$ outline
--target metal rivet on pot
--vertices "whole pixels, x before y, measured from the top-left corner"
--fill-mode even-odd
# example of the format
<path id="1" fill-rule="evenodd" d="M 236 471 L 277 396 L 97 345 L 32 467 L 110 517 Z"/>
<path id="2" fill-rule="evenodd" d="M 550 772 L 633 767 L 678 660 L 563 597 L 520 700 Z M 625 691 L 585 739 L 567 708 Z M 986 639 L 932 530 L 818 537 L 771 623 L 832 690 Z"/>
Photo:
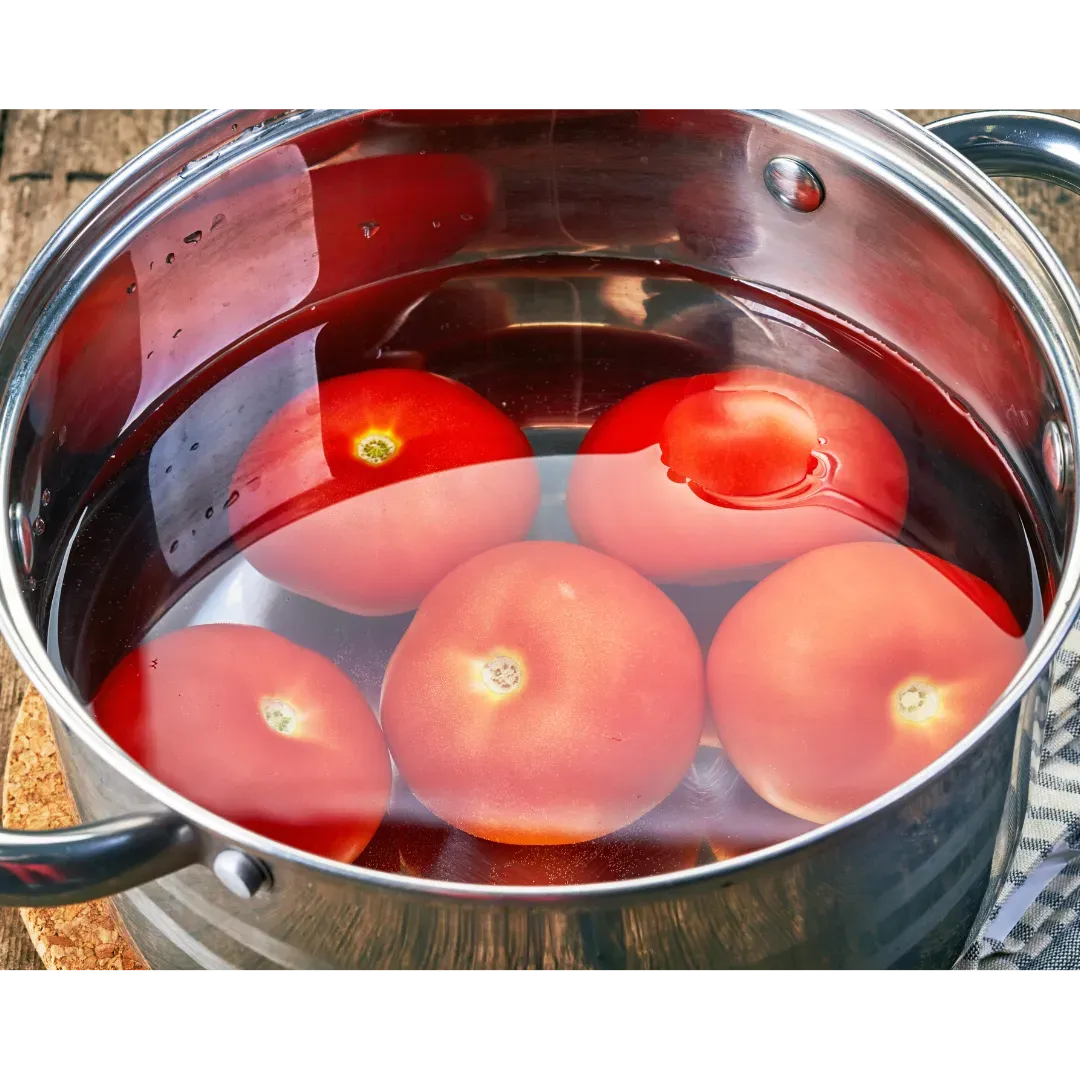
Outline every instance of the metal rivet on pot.
<path id="1" fill-rule="evenodd" d="M 1061 421 L 1055 419 L 1048 422 L 1043 434 L 1042 447 L 1042 457 L 1048 479 L 1056 491 L 1064 491 L 1070 481 L 1071 465 L 1069 446 Z"/>
<path id="2" fill-rule="evenodd" d="M 259 861 L 246 853 L 231 848 L 218 853 L 212 864 L 213 872 L 220 882 L 233 894 L 244 899 L 250 899 L 271 886 L 272 881 L 269 869 Z"/>
<path id="3" fill-rule="evenodd" d="M 12 506 L 10 513 L 12 527 L 13 541 L 19 552 L 24 573 L 29 574 L 33 566 L 33 538 L 31 521 L 23 505 L 19 503 Z"/>
<path id="4" fill-rule="evenodd" d="M 791 157 L 781 156 L 770 160 L 764 169 L 764 180 L 767 188 L 776 200 L 790 208 L 802 213 L 812 212 L 820 207 L 825 197 L 824 185 L 814 170 L 803 162 Z"/>

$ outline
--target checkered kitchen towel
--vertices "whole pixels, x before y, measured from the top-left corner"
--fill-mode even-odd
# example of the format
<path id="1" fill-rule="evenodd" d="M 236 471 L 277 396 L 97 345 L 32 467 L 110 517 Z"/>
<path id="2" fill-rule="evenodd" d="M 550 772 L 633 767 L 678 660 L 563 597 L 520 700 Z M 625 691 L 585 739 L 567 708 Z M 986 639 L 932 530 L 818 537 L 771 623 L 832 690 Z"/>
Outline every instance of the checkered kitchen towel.
<path id="1" fill-rule="evenodd" d="M 1056 659 L 1048 719 L 1042 730 L 1035 733 L 1037 765 L 1033 764 L 1029 783 L 1028 804 L 1017 850 L 1001 884 L 999 894 L 980 931 L 956 966 L 960 968 L 1046 969 L 1080 969 L 1080 623 L 1070 633 Z"/>

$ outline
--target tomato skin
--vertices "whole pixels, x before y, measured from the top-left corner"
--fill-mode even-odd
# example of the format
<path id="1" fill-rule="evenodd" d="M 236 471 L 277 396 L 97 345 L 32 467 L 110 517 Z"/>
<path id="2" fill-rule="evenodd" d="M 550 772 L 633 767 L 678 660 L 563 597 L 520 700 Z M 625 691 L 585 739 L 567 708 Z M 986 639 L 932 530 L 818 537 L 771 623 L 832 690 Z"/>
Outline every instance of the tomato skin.
<path id="1" fill-rule="evenodd" d="M 979 723 L 1021 665 L 1027 649 L 1014 621 L 1004 629 L 1003 600 L 985 583 L 940 561 L 892 543 L 843 544 L 807 553 L 771 574 L 737 603 L 720 627 L 707 656 L 708 687 L 721 744 L 749 785 L 774 806 L 808 820 L 824 823 L 864 805 L 915 775 L 958 742 Z M 928 711 L 914 719 L 899 714 L 901 695 L 913 706 L 930 690 Z"/>
<path id="2" fill-rule="evenodd" d="M 685 618 L 665 595 L 630 569 L 597 552 L 562 542 L 528 541 L 491 550 L 456 568 L 428 594 L 387 666 L 380 716 L 395 761 L 416 797 L 441 819 L 479 838 L 513 844 L 557 844 L 589 841 L 631 824 L 673 792 L 685 774 L 701 737 L 704 703 L 701 651 Z"/>
<path id="3" fill-rule="evenodd" d="M 429 372 L 404 369 L 377 369 L 327 380 L 294 399 L 271 418 L 245 451 L 232 480 L 236 497 L 228 518 L 234 539 L 256 569 L 292 591 L 359 615 L 383 615 L 412 610 L 445 573 L 477 552 L 522 538 L 530 528 L 539 500 L 539 477 L 528 441 L 514 422 L 468 387 Z M 371 463 L 358 457 L 357 444 L 372 432 L 376 440 L 388 435 L 396 449 L 384 460 Z"/>
<path id="4" fill-rule="evenodd" d="M 715 388 L 688 394 L 671 409 L 662 425 L 659 442 L 664 462 L 681 477 L 692 477 L 704 490 L 733 497 L 765 496 L 786 489 L 805 479 L 818 436 L 811 415 L 785 395 L 763 390 L 719 391 Z"/>
<path id="5" fill-rule="evenodd" d="M 584 544 L 618 558 L 656 582 L 702 584 L 761 578 L 771 567 L 817 547 L 898 534 L 907 510 L 908 467 L 899 446 L 881 422 L 854 400 L 810 381 L 767 369 L 743 368 L 717 374 L 661 381 L 636 392 L 600 416 L 583 441 L 568 487 L 568 508 L 573 529 Z M 661 442 L 667 419 L 686 398 L 708 389 L 766 391 L 785 396 L 809 415 L 822 442 L 817 449 L 830 464 L 826 482 L 801 494 L 751 505 L 718 504 L 669 472 Z"/>
<path id="6" fill-rule="evenodd" d="M 527 845 L 494 843 L 450 827 L 423 807 L 400 778 L 396 778 L 390 811 L 371 843 L 357 862 L 363 867 L 442 881 L 499 886 L 538 887 L 602 883 L 674 872 L 697 865 L 704 833 L 704 821 L 695 798 L 698 792 L 684 781 L 665 801 L 626 828 L 592 841 L 563 845 Z"/>
<path id="7" fill-rule="evenodd" d="M 186 798 L 243 827 L 311 853 L 348 862 L 356 858 L 375 833 L 390 797 L 391 769 L 384 738 L 373 713 L 351 681 L 327 659 L 259 627 L 223 624 L 196 626 L 166 634 L 133 650 L 109 673 L 92 702 L 92 710 L 102 729 L 151 774 Z M 262 713 L 268 702 L 290 702 L 304 717 L 291 735 L 270 728 Z"/>

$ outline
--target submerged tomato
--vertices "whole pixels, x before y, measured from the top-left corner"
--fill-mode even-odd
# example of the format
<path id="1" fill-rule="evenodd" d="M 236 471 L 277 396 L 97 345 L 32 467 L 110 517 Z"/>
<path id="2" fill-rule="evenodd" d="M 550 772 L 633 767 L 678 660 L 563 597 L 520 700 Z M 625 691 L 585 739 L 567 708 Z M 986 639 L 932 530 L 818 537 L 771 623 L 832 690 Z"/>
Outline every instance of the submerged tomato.
<path id="1" fill-rule="evenodd" d="M 535 887 L 602 883 L 669 873 L 697 865 L 705 831 L 705 817 L 698 812 L 697 790 L 685 782 L 657 807 L 624 829 L 589 842 L 561 845 L 527 845 L 494 843 L 450 827 L 425 809 L 401 781 L 396 781 L 390 812 L 358 863 L 365 867 L 438 880 L 470 884 Z"/>
<path id="2" fill-rule="evenodd" d="M 905 517 L 908 489 L 907 465 L 899 446 L 880 420 L 854 400 L 820 385 L 772 370 L 748 368 L 655 383 L 631 395 L 602 415 L 584 439 L 571 476 L 567 500 L 572 525 L 581 541 L 625 562 L 657 582 L 711 583 L 759 577 L 768 567 L 824 545 L 897 534 Z"/>
<path id="3" fill-rule="evenodd" d="M 509 545 L 478 556 L 453 571 L 428 594 L 390 661 L 383 686 L 380 717 L 396 763 L 417 798 L 443 820 L 480 838 L 511 844 L 554 844 L 587 841 L 624 827 L 660 803 L 680 784 L 701 737 L 704 698 L 701 653 L 688 622 L 665 595 L 630 569 L 604 555 L 567 543 L 535 541 Z"/>
<path id="4" fill-rule="evenodd" d="M 524 537 L 530 526 L 539 501 L 539 478 L 528 441 L 518 427 L 496 407 L 464 385 L 427 372 L 404 369 L 380 369 L 329 379 L 294 399 L 271 418 L 245 451 L 234 476 L 229 522 L 235 540 L 257 571 L 293 591 L 358 615 L 383 615 L 411 610 L 449 570 L 479 552 Z"/>
<path id="5" fill-rule="evenodd" d="M 345 861 L 355 860 L 374 834 L 387 807 L 392 779 L 389 757 L 379 725 L 359 691 L 330 661 L 269 631 L 242 625 L 205 625 L 165 634 L 128 654 L 109 674 L 92 702 L 92 710 L 101 727 L 146 770 L 181 795 L 236 824 L 311 853 Z"/>
<path id="6" fill-rule="evenodd" d="M 934 557 L 891 543 L 842 544 L 803 555 L 761 581 L 735 606 L 718 630 L 707 661 L 709 694 L 722 746 L 750 785 L 774 806 L 811 821 L 826 822 L 857 808 L 912 777 L 969 733 L 980 721 L 1018 669 L 1026 652 L 1019 628 L 1001 597 L 988 584 Z"/>

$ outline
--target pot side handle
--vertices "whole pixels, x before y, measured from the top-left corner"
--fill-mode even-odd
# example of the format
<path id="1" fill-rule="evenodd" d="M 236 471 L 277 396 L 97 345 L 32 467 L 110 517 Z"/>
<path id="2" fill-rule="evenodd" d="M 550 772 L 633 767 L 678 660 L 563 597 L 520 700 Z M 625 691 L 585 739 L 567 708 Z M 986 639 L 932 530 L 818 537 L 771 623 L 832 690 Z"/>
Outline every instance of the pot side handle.
<path id="1" fill-rule="evenodd" d="M 1080 123 L 1050 113 L 985 111 L 946 118 L 927 125 L 927 129 L 966 157 L 990 176 L 1024 178 L 1051 182 L 1080 195 Z"/>
<path id="2" fill-rule="evenodd" d="M 48 907 L 83 902 L 120 892 L 197 862 L 200 853 L 197 835 L 193 827 L 181 818 L 171 814 L 136 813 L 100 822 L 52 831 L 24 831 L 0 830 L 0 906 Z"/>

